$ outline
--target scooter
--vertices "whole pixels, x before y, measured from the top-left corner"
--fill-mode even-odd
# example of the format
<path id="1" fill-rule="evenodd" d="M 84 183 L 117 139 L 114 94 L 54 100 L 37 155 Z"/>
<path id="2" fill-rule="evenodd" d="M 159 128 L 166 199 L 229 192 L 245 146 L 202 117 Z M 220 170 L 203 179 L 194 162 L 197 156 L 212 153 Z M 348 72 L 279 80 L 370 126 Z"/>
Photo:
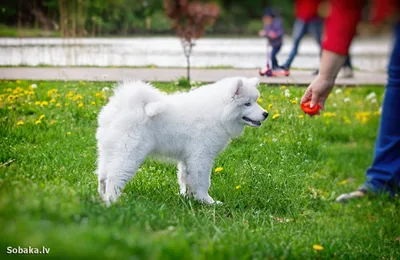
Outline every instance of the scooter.
<path id="1" fill-rule="evenodd" d="M 259 72 L 260 76 L 275 77 L 280 76 L 284 76 L 288 77 L 290 75 L 290 71 L 289 70 L 281 69 L 272 69 L 270 64 L 271 62 L 271 53 L 270 51 L 271 47 L 268 41 L 267 42 L 267 64 L 266 69 L 265 71 L 259 70 Z"/>

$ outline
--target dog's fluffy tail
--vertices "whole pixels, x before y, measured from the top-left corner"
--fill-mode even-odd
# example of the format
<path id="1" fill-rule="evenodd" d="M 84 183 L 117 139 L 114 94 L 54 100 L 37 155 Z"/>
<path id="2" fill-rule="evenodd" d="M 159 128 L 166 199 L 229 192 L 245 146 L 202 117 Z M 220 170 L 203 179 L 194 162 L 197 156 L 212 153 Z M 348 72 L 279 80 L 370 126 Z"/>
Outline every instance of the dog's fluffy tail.
<path id="1" fill-rule="evenodd" d="M 119 84 L 119 85 L 115 90 L 114 95 L 110 99 L 110 105 L 112 102 L 112 107 L 116 108 L 120 111 L 126 109 L 132 110 L 133 109 L 143 108 L 146 116 L 152 117 L 164 111 L 167 106 L 165 102 L 165 98 L 166 94 L 160 91 L 149 84 L 141 81 L 127 81 Z"/>

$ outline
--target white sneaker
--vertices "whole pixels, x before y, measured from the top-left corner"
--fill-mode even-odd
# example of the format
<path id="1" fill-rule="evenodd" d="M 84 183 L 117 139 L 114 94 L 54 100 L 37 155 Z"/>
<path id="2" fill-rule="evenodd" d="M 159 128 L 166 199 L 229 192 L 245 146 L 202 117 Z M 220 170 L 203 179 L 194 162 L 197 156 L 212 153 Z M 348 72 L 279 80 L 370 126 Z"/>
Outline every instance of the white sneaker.
<path id="1" fill-rule="evenodd" d="M 345 203 L 349 201 L 349 200 L 362 198 L 366 196 L 367 194 L 367 190 L 361 188 L 353 192 L 349 193 L 347 193 L 343 194 L 336 198 L 336 202 L 343 203 Z"/>
<path id="2" fill-rule="evenodd" d="M 338 78 L 352 78 L 354 77 L 353 70 L 352 68 L 348 67 L 342 67 L 342 68 L 339 73 Z"/>

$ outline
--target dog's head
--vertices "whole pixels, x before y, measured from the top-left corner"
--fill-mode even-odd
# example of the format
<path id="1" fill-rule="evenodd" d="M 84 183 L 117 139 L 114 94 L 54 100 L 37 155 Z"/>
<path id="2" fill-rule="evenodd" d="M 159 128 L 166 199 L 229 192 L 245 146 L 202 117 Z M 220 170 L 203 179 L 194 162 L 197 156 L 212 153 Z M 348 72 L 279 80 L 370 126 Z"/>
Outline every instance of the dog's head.
<path id="1" fill-rule="evenodd" d="M 258 78 L 233 78 L 232 81 L 233 82 L 231 90 L 232 104 L 234 107 L 233 111 L 234 115 L 233 115 L 241 124 L 248 125 L 254 127 L 259 127 L 264 120 L 268 117 L 268 112 L 258 105 L 257 101 L 260 96 L 260 94 L 257 88 L 259 84 Z"/>

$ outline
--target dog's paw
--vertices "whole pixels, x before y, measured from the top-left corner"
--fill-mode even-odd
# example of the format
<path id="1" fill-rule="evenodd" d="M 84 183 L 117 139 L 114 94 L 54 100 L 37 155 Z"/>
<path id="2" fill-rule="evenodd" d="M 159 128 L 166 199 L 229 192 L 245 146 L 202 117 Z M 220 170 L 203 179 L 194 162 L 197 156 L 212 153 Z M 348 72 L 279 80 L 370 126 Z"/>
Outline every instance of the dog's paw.
<path id="1" fill-rule="evenodd" d="M 195 196 L 196 199 L 201 202 L 209 205 L 220 205 L 223 203 L 219 201 L 215 201 L 212 197 L 207 194 L 207 195 L 203 197 Z"/>

